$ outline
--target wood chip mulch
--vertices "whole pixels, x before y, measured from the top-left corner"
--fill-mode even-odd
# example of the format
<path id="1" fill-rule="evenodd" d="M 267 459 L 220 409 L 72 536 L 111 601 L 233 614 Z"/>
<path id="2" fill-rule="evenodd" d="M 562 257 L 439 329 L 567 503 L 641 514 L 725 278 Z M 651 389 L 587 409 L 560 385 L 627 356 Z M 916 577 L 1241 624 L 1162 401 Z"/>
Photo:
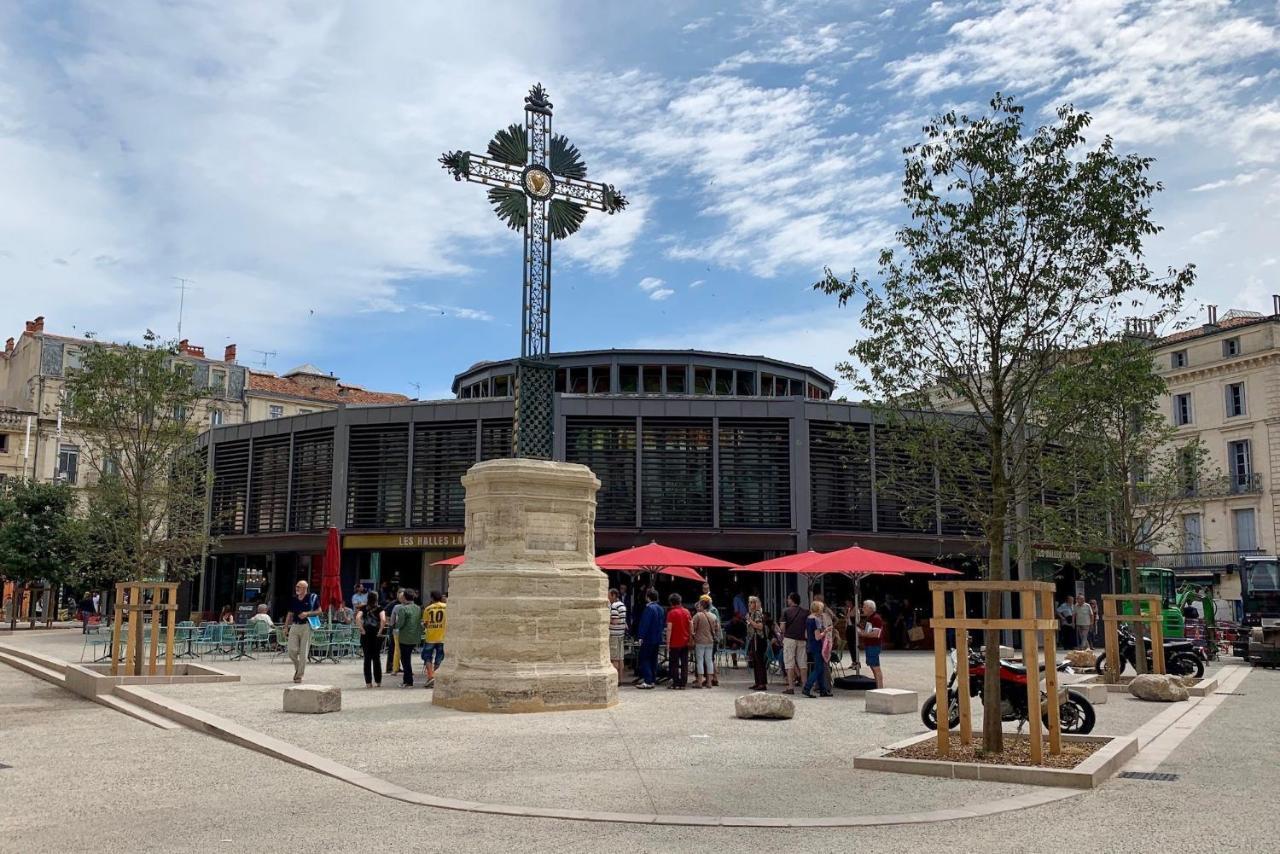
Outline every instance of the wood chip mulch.
<path id="1" fill-rule="evenodd" d="M 936 760 L 985 764 L 1001 764 L 1031 767 L 1074 768 L 1106 744 L 1104 743 L 1063 743 L 1061 755 L 1050 755 L 1047 741 L 1044 746 L 1044 761 L 1041 766 L 1036 766 L 1030 759 L 1030 742 L 1027 737 L 1007 735 L 1003 738 L 1004 751 L 998 754 L 986 753 L 981 750 L 981 735 L 976 732 L 973 743 L 966 747 L 958 744 L 958 734 L 952 733 L 950 752 L 942 756 L 938 753 L 936 740 L 930 739 L 894 751 L 887 755 L 893 758 Z"/>

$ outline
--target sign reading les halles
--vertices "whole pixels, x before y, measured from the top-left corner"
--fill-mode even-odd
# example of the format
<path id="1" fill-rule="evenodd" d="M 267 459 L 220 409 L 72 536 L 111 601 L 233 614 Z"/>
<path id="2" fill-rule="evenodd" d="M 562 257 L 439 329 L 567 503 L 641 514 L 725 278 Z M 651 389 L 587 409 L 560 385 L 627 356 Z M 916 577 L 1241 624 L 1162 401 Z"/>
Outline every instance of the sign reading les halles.
<path id="1" fill-rule="evenodd" d="M 436 532 L 417 534 L 348 534 L 343 537 L 343 548 L 387 549 L 404 548 L 462 548 L 465 544 L 464 534 L 460 532 Z"/>

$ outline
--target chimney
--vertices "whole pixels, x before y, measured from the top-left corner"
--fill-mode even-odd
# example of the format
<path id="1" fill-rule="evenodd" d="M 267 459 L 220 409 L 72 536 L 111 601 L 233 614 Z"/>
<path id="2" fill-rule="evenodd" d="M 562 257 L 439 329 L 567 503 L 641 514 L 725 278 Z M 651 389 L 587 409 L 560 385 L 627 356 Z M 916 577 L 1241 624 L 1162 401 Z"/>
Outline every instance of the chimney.
<path id="1" fill-rule="evenodd" d="M 236 360 L 237 350 L 236 344 L 232 344 L 226 345 L 224 353 L 224 362 L 231 363 L 235 363 Z"/>
<path id="2" fill-rule="evenodd" d="M 44 316 L 37 316 L 34 320 L 25 322 L 25 332 L 35 334 L 42 333 L 44 329 Z"/>
<path id="3" fill-rule="evenodd" d="M 1280 294 L 1273 294 L 1272 298 L 1273 302 L 1273 315 L 1280 316 Z"/>
<path id="4" fill-rule="evenodd" d="M 195 357 L 204 358 L 205 355 L 203 347 L 190 344 L 188 339 L 182 339 L 178 345 L 179 352 Z"/>
<path id="5" fill-rule="evenodd" d="M 1218 322 L 1217 305 L 1209 305 L 1207 308 L 1208 319 L 1207 323 L 1212 326 L 1217 325 Z"/>
<path id="6" fill-rule="evenodd" d="M 11 354 L 15 347 L 15 340 L 13 337 L 9 337 L 6 341 L 5 346 L 5 351 L 6 355 Z"/>

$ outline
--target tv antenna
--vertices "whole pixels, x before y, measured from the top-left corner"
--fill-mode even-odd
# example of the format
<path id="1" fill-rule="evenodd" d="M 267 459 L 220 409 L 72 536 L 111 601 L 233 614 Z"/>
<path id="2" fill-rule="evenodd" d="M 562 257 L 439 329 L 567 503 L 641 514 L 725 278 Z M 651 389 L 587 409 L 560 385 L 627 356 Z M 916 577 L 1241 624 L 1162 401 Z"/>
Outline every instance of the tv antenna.
<path id="1" fill-rule="evenodd" d="M 189 286 L 193 284 L 193 280 L 182 277 L 172 276 L 172 278 L 180 283 L 177 288 L 180 292 L 180 302 L 177 329 L 178 339 L 182 341 L 182 327 L 185 302 L 185 293 Z"/>
<path id="2" fill-rule="evenodd" d="M 410 382 L 407 384 L 415 389 L 415 399 L 421 399 L 421 384 L 416 382 Z"/>
<path id="3" fill-rule="evenodd" d="M 265 369 L 270 359 L 274 358 L 278 355 L 276 351 L 268 351 L 252 350 L 252 352 L 256 353 L 262 357 L 260 360 L 254 363 L 259 365 Z"/>

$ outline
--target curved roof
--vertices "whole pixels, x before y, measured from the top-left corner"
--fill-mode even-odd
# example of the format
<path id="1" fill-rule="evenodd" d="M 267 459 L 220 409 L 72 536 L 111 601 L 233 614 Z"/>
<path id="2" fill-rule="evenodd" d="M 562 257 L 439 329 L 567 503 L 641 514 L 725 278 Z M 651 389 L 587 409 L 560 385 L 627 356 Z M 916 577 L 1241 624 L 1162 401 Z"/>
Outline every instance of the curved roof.
<path id="1" fill-rule="evenodd" d="M 808 374 L 834 388 L 836 384 L 834 379 L 810 366 L 785 361 L 765 356 L 692 349 L 683 350 L 624 348 L 555 352 L 549 358 L 553 361 L 564 359 L 577 361 L 592 357 L 604 358 L 623 357 L 638 357 L 635 362 L 650 361 L 669 364 L 673 359 L 691 363 L 699 359 L 738 360 L 765 365 L 771 365 Z M 451 389 L 456 393 L 463 378 L 485 369 L 515 363 L 515 358 L 503 360 L 486 360 L 475 363 L 454 376 Z"/>

